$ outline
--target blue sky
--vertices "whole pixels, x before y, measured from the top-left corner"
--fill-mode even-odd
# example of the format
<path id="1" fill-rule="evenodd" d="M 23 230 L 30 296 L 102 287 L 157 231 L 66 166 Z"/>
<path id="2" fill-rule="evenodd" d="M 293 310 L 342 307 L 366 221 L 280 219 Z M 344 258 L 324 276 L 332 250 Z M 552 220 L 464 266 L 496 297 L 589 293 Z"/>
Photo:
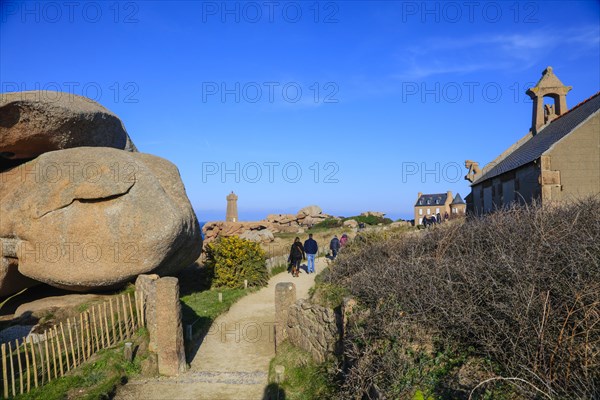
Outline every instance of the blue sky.
<path id="1" fill-rule="evenodd" d="M 600 91 L 600 3 L 596 1 L 502 2 L 321 1 L 191 2 L 130 1 L 28 2 L 2 1 L 0 21 L 0 91 L 49 89 L 89 96 L 120 116 L 139 150 L 163 157 L 178 165 L 192 203 L 201 221 L 225 218 L 226 195 L 233 189 L 239 196 L 240 219 L 261 219 L 269 213 L 295 212 L 305 205 L 319 204 L 326 213 L 348 216 L 368 210 L 385 212 L 393 218 L 410 218 L 417 193 L 458 192 L 464 197 L 469 191 L 463 164 L 466 158 L 486 164 L 527 132 L 531 123 L 531 104 L 524 91 L 538 80 L 548 64 L 564 83 L 574 87 L 567 97 L 569 108 Z"/>

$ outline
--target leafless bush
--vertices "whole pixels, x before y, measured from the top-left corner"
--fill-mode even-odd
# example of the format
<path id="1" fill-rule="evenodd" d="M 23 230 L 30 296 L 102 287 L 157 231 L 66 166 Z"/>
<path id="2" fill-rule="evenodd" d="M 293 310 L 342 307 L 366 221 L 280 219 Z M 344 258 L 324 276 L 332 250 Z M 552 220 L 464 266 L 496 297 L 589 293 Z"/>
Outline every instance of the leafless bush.
<path id="1" fill-rule="evenodd" d="M 401 352 L 384 348 L 395 335 L 406 339 L 417 326 L 440 339 L 449 348 L 474 349 L 475 353 L 496 363 L 506 377 L 519 378 L 513 380 L 522 394 L 532 398 L 542 393 L 552 398 L 595 399 L 600 396 L 600 200 L 597 196 L 568 206 L 552 207 L 516 207 L 460 224 L 447 224 L 430 230 L 398 235 L 378 240 L 371 237 L 354 243 L 341 253 L 329 278 L 333 283 L 347 287 L 369 311 L 369 316 L 352 330 L 346 356 L 350 366 L 346 376 L 346 393 L 369 398 L 373 390 L 397 394 L 390 386 L 396 378 L 389 368 L 398 368 Z M 411 341 L 403 340 L 405 346 Z"/>

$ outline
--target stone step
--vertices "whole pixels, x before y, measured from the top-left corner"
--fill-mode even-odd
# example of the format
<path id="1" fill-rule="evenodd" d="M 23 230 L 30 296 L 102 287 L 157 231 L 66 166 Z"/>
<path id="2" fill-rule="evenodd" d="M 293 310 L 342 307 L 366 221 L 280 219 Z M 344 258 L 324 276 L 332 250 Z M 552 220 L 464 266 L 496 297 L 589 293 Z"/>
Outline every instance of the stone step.
<path id="1" fill-rule="evenodd" d="M 163 377 L 151 380 L 154 383 L 191 384 L 198 383 L 212 383 L 238 385 L 263 385 L 267 382 L 268 374 L 262 371 L 254 371 L 250 372 L 246 371 L 192 371 L 177 377 L 169 378 Z M 149 380 L 140 380 L 138 381 L 129 381 L 128 385 L 145 385 Z"/>

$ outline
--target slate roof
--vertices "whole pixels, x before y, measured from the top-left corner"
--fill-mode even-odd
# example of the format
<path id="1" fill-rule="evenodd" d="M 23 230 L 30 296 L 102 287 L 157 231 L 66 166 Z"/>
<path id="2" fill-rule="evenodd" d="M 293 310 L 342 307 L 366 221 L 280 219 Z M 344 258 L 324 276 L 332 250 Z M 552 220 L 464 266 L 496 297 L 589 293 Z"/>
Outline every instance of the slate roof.
<path id="1" fill-rule="evenodd" d="M 452 202 L 451 205 L 464 204 L 466 204 L 463 200 L 461 196 L 457 193 Z"/>
<path id="2" fill-rule="evenodd" d="M 436 205 L 436 204 L 436 200 L 440 201 L 437 205 L 444 205 L 446 201 L 447 197 L 447 193 L 442 193 L 444 194 L 423 194 L 417 201 L 415 205 L 415 206 L 419 206 Z M 427 202 L 429 199 L 430 203 L 428 204 Z M 422 204 L 419 203 L 422 201 Z"/>
<path id="3" fill-rule="evenodd" d="M 479 184 L 487 180 L 530 163 L 537 159 L 555 143 L 567 135 L 575 128 L 600 109 L 600 91 L 588 99 L 574 107 L 566 113 L 558 117 L 545 127 L 529 140 L 516 149 L 475 181 L 470 185 L 473 186 Z"/>

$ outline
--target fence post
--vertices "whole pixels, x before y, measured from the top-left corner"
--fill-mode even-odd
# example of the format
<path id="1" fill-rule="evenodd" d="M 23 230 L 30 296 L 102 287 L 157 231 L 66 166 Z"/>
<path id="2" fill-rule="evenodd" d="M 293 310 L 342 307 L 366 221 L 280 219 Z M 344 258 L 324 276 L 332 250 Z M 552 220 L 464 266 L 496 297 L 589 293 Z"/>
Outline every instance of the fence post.
<path id="1" fill-rule="evenodd" d="M 59 366 L 60 368 L 60 377 L 64 376 L 62 353 L 61 347 L 60 340 L 57 327 L 55 325 L 54 329 L 55 339 L 57 349 Z"/>
<path id="2" fill-rule="evenodd" d="M 82 324 L 78 325 L 76 319 L 74 325 L 75 335 L 75 340 L 77 356 L 76 355 L 77 363 L 79 366 L 83 361 L 81 354 L 80 335 L 79 333 L 82 329 Z M 80 314 L 80 319 L 82 318 L 82 314 Z"/>
<path id="3" fill-rule="evenodd" d="M 14 370 L 12 354 L 12 346 L 10 341 L 8 342 L 9 352 L 10 371 L 11 373 L 11 382 L 12 394 L 13 398 L 16 395 L 15 380 Z"/>
<path id="4" fill-rule="evenodd" d="M 125 300 L 125 296 L 123 295 L 121 295 L 121 300 L 123 312 L 123 318 L 125 326 L 125 329 L 127 337 L 128 339 L 130 336 L 130 332 L 129 325 L 128 321 L 129 319 L 127 315 L 127 310 Z"/>
<path id="5" fill-rule="evenodd" d="M 34 381 L 34 385 L 37 389 L 38 385 L 37 365 L 37 364 L 35 352 L 35 348 L 32 337 L 30 336 L 29 338 L 31 347 L 32 359 L 33 363 Z"/>
<path id="6" fill-rule="evenodd" d="M 2 343 L 1 347 L 2 359 L 3 381 L 3 388 L 4 398 L 8 398 L 9 394 L 8 387 L 7 362 L 6 361 L 6 344 Z"/>
<path id="7" fill-rule="evenodd" d="M 30 377 L 30 365 L 27 342 L 25 337 L 23 337 L 22 342 L 25 352 L 26 368 L 27 372 L 27 376 L 26 380 L 27 384 L 27 393 L 29 392 L 31 387 L 30 382 L 31 378 Z M 21 394 L 23 393 L 22 391 Z"/>
<path id="8" fill-rule="evenodd" d="M 107 307 L 107 302 L 104 302 L 103 305 L 103 312 L 105 331 L 107 341 L 107 345 L 110 346 L 111 344 L 110 336 L 110 332 L 108 324 Z"/>
<path id="9" fill-rule="evenodd" d="M 66 359 L 67 371 L 70 371 L 70 363 L 68 349 L 67 345 L 66 336 L 64 333 L 64 326 L 62 322 L 60 322 L 60 328 L 62 336 L 62 340 L 63 342 Z M 61 366 L 62 364 L 62 353 L 61 355 Z"/>
<path id="10" fill-rule="evenodd" d="M 19 339 L 15 339 L 15 343 L 17 354 L 17 361 L 19 377 L 19 390 L 20 394 L 23 394 L 23 380 L 22 365 L 20 351 L 20 346 L 18 340 Z"/>
<path id="11" fill-rule="evenodd" d="M 134 300 L 138 327 L 141 326 L 140 315 L 139 302 L 139 298 L 137 290 L 135 291 L 134 292 Z"/>
<path id="12" fill-rule="evenodd" d="M 121 309 L 119 303 L 119 298 L 118 296 L 115 300 L 116 304 L 117 318 L 117 323 L 119 331 L 119 340 L 122 341 L 123 339 L 123 331 L 121 323 L 122 319 L 121 313 Z"/>
<path id="13" fill-rule="evenodd" d="M 77 363 L 76 354 L 73 342 L 72 332 L 71 327 L 71 323 L 69 318 L 67 318 L 67 327 L 69 335 L 69 339 L 71 354 L 73 366 L 74 369 L 77 365 Z M 68 356 L 67 354 L 67 358 L 68 360 Z"/>
<path id="14" fill-rule="evenodd" d="M 47 370 L 48 382 L 51 382 L 51 370 L 50 366 L 49 347 L 47 331 L 48 333 L 47 329 L 44 333 L 45 341 L 44 339 L 45 347 L 45 352 L 46 358 Z"/>
<path id="15" fill-rule="evenodd" d="M 112 332 L 113 339 L 114 343 L 117 343 L 116 329 L 114 317 L 114 310 L 112 302 L 112 298 L 109 298 L 109 306 L 111 322 Z"/>
<path id="16" fill-rule="evenodd" d="M 90 314 L 87 310 L 84 316 L 84 319 L 86 327 L 85 332 L 87 333 L 87 337 L 85 341 L 86 345 L 86 360 L 90 358 L 91 356 L 91 347 L 93 343 L 92 339 L 91 326 L 89 318 L 90 318 Z"/>
<path id="17" fill-rule="evenodd" d="M 132 336 L 135 331 L 136 327 L 136 321 L 135 316 L 133 312 L 133 309 L 131 300 L 131 296 L 128 292 L 127 297 L 128 305 L 131 318 L 131 330 Z"/>

